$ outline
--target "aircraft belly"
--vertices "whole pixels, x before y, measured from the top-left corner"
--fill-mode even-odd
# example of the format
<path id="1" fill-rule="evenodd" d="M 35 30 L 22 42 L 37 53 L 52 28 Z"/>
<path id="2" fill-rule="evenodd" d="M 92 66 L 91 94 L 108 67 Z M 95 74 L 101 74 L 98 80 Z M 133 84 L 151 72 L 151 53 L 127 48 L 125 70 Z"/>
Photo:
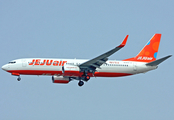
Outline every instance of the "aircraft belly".
<path id="1" fill-rule="evenodd" d="M 129 67 L 125 68 L 127 66 L 122 67 L 118 66 L 120 67 L 113 66 L 111 67 L 102 67 L 101 69 L 97 69 L 96 73 L 95 71 L 95 76 L 98 77 L 118 77 L 132 75 L 134 74 L 132 68 L 133 67 Z"/>
<path id="2" fill-rule="evenodd" d="M 53 66 L 29 66 L 25 67 L 20 67 L 16 70 L 17 69 L 12 69 L 7 72 L 13 73 L 17 73 L 25 75 L 58 75 L 62 74 L 62 67 L 56 66 L 57 67 Z"/>

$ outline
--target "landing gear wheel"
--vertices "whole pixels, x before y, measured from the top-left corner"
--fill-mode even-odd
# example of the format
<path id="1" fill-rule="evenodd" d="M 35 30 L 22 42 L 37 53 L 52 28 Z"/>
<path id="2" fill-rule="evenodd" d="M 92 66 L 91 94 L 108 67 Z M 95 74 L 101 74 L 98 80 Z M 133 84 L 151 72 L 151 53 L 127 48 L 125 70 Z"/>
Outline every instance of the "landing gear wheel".
<path id="1" fill-rule="evenodd" d="M 22 79 L 19 77 L 16 79 L 19 81 Z"/>
<path id="2" fill-rule="evenodd" d="M 84 82 L 83 81 L 79 81 L 78 85 L 80 86 L 80 87 L 84 85 Z"/>

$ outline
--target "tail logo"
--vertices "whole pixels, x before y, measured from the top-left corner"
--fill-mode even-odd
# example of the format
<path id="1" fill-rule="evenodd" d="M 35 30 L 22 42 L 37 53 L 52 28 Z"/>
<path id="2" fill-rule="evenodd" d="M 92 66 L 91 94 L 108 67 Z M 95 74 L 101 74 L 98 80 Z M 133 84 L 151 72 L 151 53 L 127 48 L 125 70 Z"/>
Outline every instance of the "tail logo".
<path id="1" fill-rule="evenodd" d="M 141 56 L 136 59 L 138 60 L 152 60 L 154 58 L 152 57 L 145 57 Z"/>
<path id="2" fill-rule="evenodd" d="M 150 40 L 141 52 L 137 55 L 139 56 L 137 60 L 152 60 L 153 58 L 153 56 L 156 60 L 158 51 L 159 43 L 160 42 L 154 42 L 152 37 L 151 42 Z M 142 57 L 142 56 L 146 56 L 146 57 Z M 149 56 L 150 56 L 152 57 L 147 57 Z"/>
<path id="3" fill-rule="evenodd" d="M 161 34 L 155 34 L 144 47 L 139 53 L 138 55 L 133 58 L 130 58 L 123 61 L 133 61 L 146 62 L 150 62 L 156 60 L 159 46 L 161 37 Z"/>

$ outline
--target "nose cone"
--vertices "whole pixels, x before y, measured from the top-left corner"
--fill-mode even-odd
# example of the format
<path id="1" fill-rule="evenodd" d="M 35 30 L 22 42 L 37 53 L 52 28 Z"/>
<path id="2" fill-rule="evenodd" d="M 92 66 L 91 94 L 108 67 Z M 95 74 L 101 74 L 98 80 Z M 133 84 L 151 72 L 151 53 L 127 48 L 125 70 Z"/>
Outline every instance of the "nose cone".
<path id="1" fill-rule="evenodd" d="M 2 69 L 6 71 L 8 70 L 8 65 L 6 64 L 7 65 L 4 65 L 3 64 Z"/>

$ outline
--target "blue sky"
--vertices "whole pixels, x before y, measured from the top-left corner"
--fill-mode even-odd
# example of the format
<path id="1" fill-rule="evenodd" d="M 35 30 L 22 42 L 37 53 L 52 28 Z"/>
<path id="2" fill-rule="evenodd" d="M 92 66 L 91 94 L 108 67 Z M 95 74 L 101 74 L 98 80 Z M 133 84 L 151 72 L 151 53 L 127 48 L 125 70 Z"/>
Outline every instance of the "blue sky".
<path id="1" fill-rule="evenodd" d="M 162 36 L 157 59 L 174 53 L 173 43 L 174 19 L 173 9 L 174 2 L 169 0 L 149 0 L 133 1 L 95 0 L 90 1 L 80 0 L 76 0 L 72 1 L 68 0 L 60 1 L 54 0 L 50 1 L 46 0 L 19 0 L 13 1 L 5 0 L 0 2 L 0 36 L 1 46 L 0 50 L 1 60 L 0 64 L 1 66 L 12 60 L 20 58 L 30 58 L 34 57 L 53 58 L 74 58 L 91 59 L 119 45 L 127 34 L 129 35 L 127 45 L 108 59 L 123 59 L 135 56 L 155 33 L 161 33 Z M 0 83 L 0 119 L 13 119 L 23 120 L 40 119 L 45 120 L 50 119 L 73 120 L 84 119 L 82 120 L 97 119 L 104 120 L 108 119 L 139 120 L 155 120 L 174 119 L 174 98 L 173 94 L 174 90 L 173 63 L 173 56 L 160 65 L 158 69 L 142 74 L 127 77 L 113 78 L 93 78 L 82 87 L 78 87 L 77 81 L 70 82 L 68 85 L 52 84 L 51 77 L 35 76 L 20 76 L 23 78 L 19 83 L 16 79 L 16 76 L 12 76 L 4 71 L 0 71 L 1 78 Z"/>

